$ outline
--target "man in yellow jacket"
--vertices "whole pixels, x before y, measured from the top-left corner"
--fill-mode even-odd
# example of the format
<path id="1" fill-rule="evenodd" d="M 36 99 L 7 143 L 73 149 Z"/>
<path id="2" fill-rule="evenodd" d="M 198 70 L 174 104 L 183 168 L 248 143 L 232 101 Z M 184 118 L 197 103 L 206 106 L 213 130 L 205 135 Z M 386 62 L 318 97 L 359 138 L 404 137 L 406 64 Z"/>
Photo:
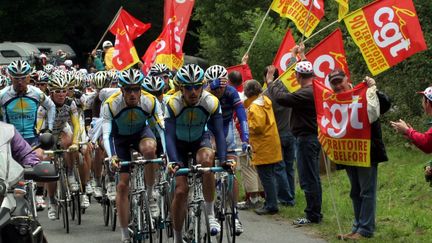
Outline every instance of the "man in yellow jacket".
<path id="1" fill-rule="evenodd" d="M 247 98 L 245 102 L 245 106 L 247 110 L 248 123 L 250 135 L 250 143 L 253 149 L 253 154 L 251 162 L 256 168 L 266 195 L 266 200 L 263 208 L 256 209 L 255 212 L 260 215 L 271 214 L 276 214 L 278 211 L 277 197 L 275 177 L 275 165 L 281 162 L 282 158 L 281 146 L 276 122 L 273 111 L 271 100 L 262 94 L 262 88 L 258 81 L 254 80 L 249 80 L 244 87 L 244 93 Z"/>
<path id="2" fill-rule="evenodd" d="M 105 53 L 104 61 L 105 65 L 105 69 L 108 70 L 114 69 L 112 62 L 114 51 L 115 50 L 111 41 L 104 41 L 102 46 Z"/>

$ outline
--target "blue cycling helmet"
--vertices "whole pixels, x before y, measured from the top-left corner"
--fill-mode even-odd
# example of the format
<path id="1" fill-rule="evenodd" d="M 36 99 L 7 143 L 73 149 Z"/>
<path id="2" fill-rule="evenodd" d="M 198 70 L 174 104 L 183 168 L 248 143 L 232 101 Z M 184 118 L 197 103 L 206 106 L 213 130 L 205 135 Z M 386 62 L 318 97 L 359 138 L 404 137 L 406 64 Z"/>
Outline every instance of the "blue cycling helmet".
<path id="1" fill-rule="evenodd" d="M 143 81 L 144 77 L 143 73 L 139 70 L 137 69 L 129 69 L 119 72 L 118 73 L 118 83 L 119 87 L 123 87 L 127 85 L 129 85 L 136 84 L 141 85 L 142 81 Z"/>
<path id="2" fill-rule="evenodd" d="M 143 89 L 146 91 L 151 93 L 154 92 L 162 91 L 165 86 L 165 82 L 164 81 L 161 77 L 155 76 L 148 76 L 143 80 L 142 85 Z"/>
<path id="3" fill-rule="evenodd" d="M 202 83 L 204 79 L 204 71 L 202 68 L 195 64 L 187 64 L 189 65 L 184 65 L 181 69 L 177 71 L 176 77 L 176 81 L 181 85 L 191 85 L 199 83 Z"/>
<path id="4" fill-rule="evenodd" d="M 32 69 L 30 65 L 27 61 L 19 60 L 18 60 L 10 63 L 7 68 L 8 74 L 12 77 L 19 77 L 28 75 L 31 73 Z"/>

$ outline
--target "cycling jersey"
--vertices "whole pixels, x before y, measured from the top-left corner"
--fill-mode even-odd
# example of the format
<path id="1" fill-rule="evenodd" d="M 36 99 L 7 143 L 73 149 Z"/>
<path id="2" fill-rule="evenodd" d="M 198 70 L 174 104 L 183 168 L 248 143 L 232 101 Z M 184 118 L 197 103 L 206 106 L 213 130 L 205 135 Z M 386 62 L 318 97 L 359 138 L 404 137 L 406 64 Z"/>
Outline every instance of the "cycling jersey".
<path id="1" fill-rule="evenodd" d="M 52 130 L 55 116 L 55 106 L 51 99 L 44 94 L 41 90 L 28 84 L 26 94 L 18 96 L 12 86 L 7 87 L 0 92 L 0 105 L 3 116 L 3 120 L 8 123 L 13 124 L 20 134 L 25 138 L 32 138 L 36 137 L 36 124 L 38 107 L 41 105 L 47 110 L 47 117 L 48 129 Z"/>
<path id="2" fill-rule="evenodd" d="M 232 122 L 235 111 L 240 124 L 241 132 L 241 138 L 242 142 L 249 142 L 249 133 L 245 109 L 237 91 L 233 86 L 227 85 L 223 94 L 219 99 L 222 110 L 223 122 L 223 126 L 225 137 L 227 137 L 229 128 Z"/>
<path id="3" fill-rule="evenodd" d="M 72 124 L 73 130 L 73 136 L 72 138 L 73 144 L 78 144 L 79 136 L 81 133 L 81 127 L 79 119 L 79 114 L 78 109 L 74 100 L 68 97 L 67 97 L 64 104 L 61 106 L 56 106 L 56 116 L 54 122 L 52 131 L 53 135 L 57 136 L 68 127 L 68 123 Z M 43 128 L 43 121 L 46 116 L 46 109 L 39 109 L 38 114 L 38 120 L 37 129 L 40 130 Z"/>
<path id="4" fill-rule="evenodd" d="M 178 152 L 177 143 L 186 143 L 195 144 L 202 139 L 207 130 L 207 124 L 212 128 L 211 131 L 215 136 L 216 141 L 218 158 L 222 161 L 224 161 L 226 157 L 226 144 L 223 129 L 223 123 L 221 109 L 218 99 L 208 92 L 204 90 L 198 103 L 193 106 L 187 106 L 180 91 L 176 93 L 169 99 L 165 113 L 166 139 L 166 143 L 169 160 L 175 162 L 184 163 L 185 161 L 180 160 L 181 157 Z"/>
<path id="5" fill-rule="evenodd" d="M 159 104 L 154 96 L 142 90 L 138 106 L 132 107 L 127 107 L 121 92 L 118 92 L 108 98 L 103 105 L 101 111 L 101 115 L 103 119 L 103 136 L 104 144 L 108 157 L 112 156 L 114 145 L 113 139 L 118 136 L 129 136 L 133 137 L 137 134 L 142 132 L 150 123 L 155 123 L 162 137 L 164 132 L 162 130 L 164 126 L 162 112 Z"/>

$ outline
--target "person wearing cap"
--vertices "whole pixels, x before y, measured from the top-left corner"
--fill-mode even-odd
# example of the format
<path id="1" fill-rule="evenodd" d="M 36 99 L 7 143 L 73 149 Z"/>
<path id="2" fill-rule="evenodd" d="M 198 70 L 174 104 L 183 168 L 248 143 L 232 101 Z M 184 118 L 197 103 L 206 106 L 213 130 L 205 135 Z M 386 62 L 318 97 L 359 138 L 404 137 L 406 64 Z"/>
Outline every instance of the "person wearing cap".
<path id="1" fill-rule="evenodd" d="M 398 132 L 404 135 L 413 142 L 413 144 L 425 153 L 432 153 L 432 127 L 424 133 L 419 132 L 415 130 L 412 126 L 401 119 L 398 121 L 391 121 L 391 126 Z M 424 112 L 428 115 L 432 115 L 432 86 L 416 93 L 422 94 L 422 105 Z"/>
<path id="2" fill-rule="evenodd" d="M 305 216 L 292 221 L 294 225 L 306 225 L 312 223 L 320 223 L 323 217 L 321 213 L 322 197 L 322 191 L 319 173 L 319 155 L 321 148 L 318 138 L 317 119 L 315 107 L 312 83 L 314 78 L 313 67 L 311 62 L 307 61 L 304 52 L 304 44 L 300 46 L 295 46 L 292 51 L 294 57 L 300 54 L 301 60 L 295 65 L 295 72 L 296 78 L 301 87 L 298 91 L 291 93 L 287 92 L 285 87 L 281 80 L 275 80 L 274 73 L 276 69 L 273 65 L 268 68 L 266 79 L 269 95 L 280 105 L 292 108 L 291 126 L 292 132 L 297 141 L 297 163 L 300 185 L 305 194 L 306 203 Z"/>
<path id="3" fill-rule="evenodd" d="M 114 69 L 114 67 L 112 63 L 113 56 L 114 52 L 114 48 L 112 42 L 110 41 L 104 41 L 102 46 L 105 54 L 104 61 L 105 65 L 105 69 L 108 70 Z"/>
<path id="4" fill-rule="evenodd" d="M 350 194 L 354 210 L 355 217 L 351 231 L 347 234 L 336 236 L 340 239 L 347 239 L 358 240 L 364 238 L 369 238 L 373 236 L 375 229 L 376 201 L 377 193 L 377 175 L 378 163 L 388 161 L 385 146 L 383 142 L 382 135 L 381 125 L 378 117 L 388 111 L 391 105 L 388 97 L 383 93 L 377 90 L 374 79 L 366 76 L 363 81 L 367 83 L 368 87 L 367 93 L 368 111 L 369 122 L 371 123 L 371 151 L 370 155 L 371 167 L 362 167 L 339 165 L 335 166 L 338 170 L 345 169 L 349 178 L 351 187 Z M 336 94 L 348 91 L 353 88 L 344 71 L 340 69 L 334 69 L 329 73 L 328 78 L 331 87 Z"/>

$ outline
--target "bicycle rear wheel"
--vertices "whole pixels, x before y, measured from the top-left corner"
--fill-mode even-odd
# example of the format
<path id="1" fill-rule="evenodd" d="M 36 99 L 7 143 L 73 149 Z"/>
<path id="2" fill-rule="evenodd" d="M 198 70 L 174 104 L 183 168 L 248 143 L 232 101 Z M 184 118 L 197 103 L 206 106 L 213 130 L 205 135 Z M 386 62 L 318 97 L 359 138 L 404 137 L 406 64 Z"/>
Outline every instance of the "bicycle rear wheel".
<path id="1" fill-rule="evenodd" d="M 116 202 L 114 201 L 109 201 L 109 207 L 111 222 L 110 220 L 111 226 L 111 230 L 114 231 L 116 230 L 117 215 Z"/>
<path id="2" fill-rule="evenodd" d="M 68 205 L 67 191 L 66 178 L 64 172 L 60 173 L 60 178 L 57 189 L 58 191 L 58 210 L 60 210 L 62 215 L 63 223 L 64 228 L 66 229 L 66 233 L 69 233 L 69 224 Z"/>

